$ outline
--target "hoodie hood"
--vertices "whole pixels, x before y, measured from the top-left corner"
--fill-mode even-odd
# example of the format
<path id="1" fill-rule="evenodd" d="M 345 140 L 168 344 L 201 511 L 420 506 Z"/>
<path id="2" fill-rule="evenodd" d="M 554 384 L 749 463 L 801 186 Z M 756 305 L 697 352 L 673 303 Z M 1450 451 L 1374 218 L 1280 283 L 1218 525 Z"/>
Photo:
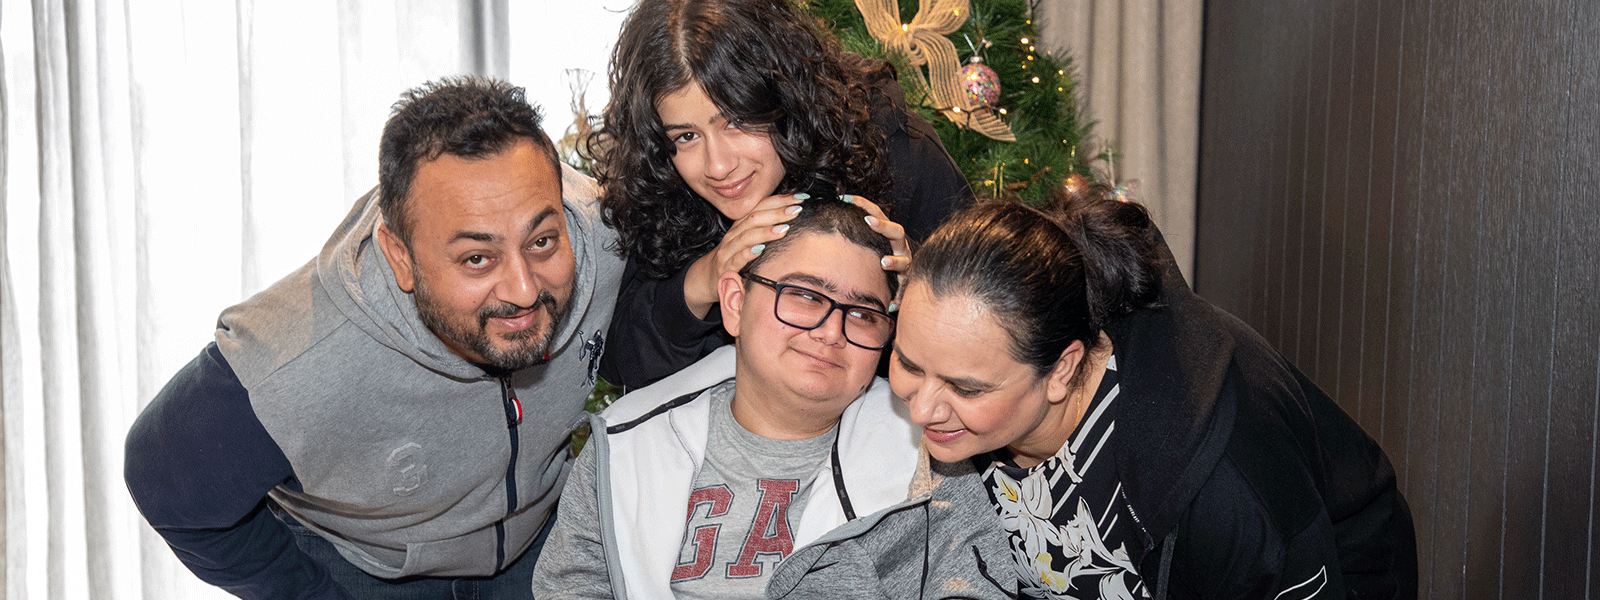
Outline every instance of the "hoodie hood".
<path id="1" fill-rule="evenodd" d="M 1146 531 L 1157 539 L 1170 532 L 1223 454 L 1232 430 L 1234 405 L 1217 400 L 1232 397 L 1222 393 L 1240 341 L 1234 337 L 1238 329 L 1217 326 L 1218 319 L 1226 316 L 1190 290 L 1163 240 L 1161 289 L 1157 307 L 1140 310 L 1109 325 L 1105 330 L 1117 355 L 1122 393 L 1118 401 L 1116 447 L 1118 468 L 1131 506 Z"/>
<path id="2" fill-rule="evenodd" d="M 383 222 L 376 187 L 358 199 L 315 260 L 316 277 L 331 303 L 352 323 L 382 345 L 394 349 L 428 369 L 459 379 L 482 378 L 486 370 L 453 353 L 420 319 L 413 294 L 401 290 L 377 240 L 377 227 Z M 577 339 L 581 317 L 596 300 L 597 278 L 601 270 L 596 263 L 597 257 L 606 253 L 605 249 L 587 247 L 598 239 L 610 239 L 591 230 L 600 223 L 597 204 L 573 200 L 598 197 L 599 189 L 592 180 L 561 163 L 563 210 L 568 232 L 566 241 L 574 246 L 575 274 L 569 316 L 561 321 L 549 350 L 553 356 Z"/>

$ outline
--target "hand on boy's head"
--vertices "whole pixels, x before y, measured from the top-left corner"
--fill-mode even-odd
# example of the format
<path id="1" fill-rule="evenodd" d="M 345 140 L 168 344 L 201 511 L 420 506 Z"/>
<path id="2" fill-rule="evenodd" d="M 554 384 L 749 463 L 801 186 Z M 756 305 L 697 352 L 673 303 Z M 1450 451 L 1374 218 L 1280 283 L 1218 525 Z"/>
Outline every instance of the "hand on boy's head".
<path id="1" fill-rule="evenodd" d="M 766 243 L 782 238 L 788 228 L 785 223 L 793 218 L 801 209 L 799 205 L 804 199 L 803 195 L 799 198 L 792 194 L 768 196 L 757 204 L 748 215 L 734 222 L 711 254 L 713 258 L 714 274 L 718 275 L 731 271 L 738 271 L 763 251 Z"/>
<path id="2" fill-rule="evenodd" d="M 800 211 L 799 203 L 804 199 L 791 194 L 769 196 L 757 203 L 750 213 L 734 222 L 716 247 L 709 253 L 691 265 L 685 277 L 684 287 L 686 304 L 695 315 L 703 317 L 718 300 L 718 279 L 725 273 L 738 271 L 764 250 L 766 244 L 783 237 L 787 229 L 785 223 Z"/>
<path id="3" fill-rule="evenodd" d="M 880 263 L 884 269 L 900 273 L 899 289 L 903 292 L 906 286 L 904 273 L 911 263 L 911 254 L 904 227 L 888 218 L 881 208 L 869 200 L 859 196 L 849 195 L 847 201 L 860 207 L 868 213 L 866 221 L 872 230 L 886 237 L 890 242 L 893 254 L 882 257 Z M 900 298 L 897 297 L 890 302 L 890 313 L 898 306 Z"/>

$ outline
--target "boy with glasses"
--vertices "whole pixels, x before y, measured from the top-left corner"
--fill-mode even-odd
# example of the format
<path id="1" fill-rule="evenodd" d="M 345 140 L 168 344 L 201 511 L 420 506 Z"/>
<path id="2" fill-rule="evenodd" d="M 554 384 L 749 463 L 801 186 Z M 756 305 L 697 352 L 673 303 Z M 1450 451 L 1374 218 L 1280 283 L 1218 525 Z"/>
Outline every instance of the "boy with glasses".
<path id="1" fill-rule="evenodd" d="M 787 556 L 846 522 L 904 501 L 918 460 L 918 434 L 874 370 L 893 333 L 894 321 L 887 311 L 897 289 L 897 274 L 882 269 L 879 258 L 891 252 L 888 240 L 870 229 L 860 208 L 838 200 L 815 198 L 805 201 L 785 236 L 772 242 L 740 272 L 725 273 L 717 283 L 725 327 L 736 340 L 679 373 L 627 395 L 593 420 L 593 433 L 563 493 L 556 523 L 534 576 L 536 598 L 761 598 L 775 566 Z"/>

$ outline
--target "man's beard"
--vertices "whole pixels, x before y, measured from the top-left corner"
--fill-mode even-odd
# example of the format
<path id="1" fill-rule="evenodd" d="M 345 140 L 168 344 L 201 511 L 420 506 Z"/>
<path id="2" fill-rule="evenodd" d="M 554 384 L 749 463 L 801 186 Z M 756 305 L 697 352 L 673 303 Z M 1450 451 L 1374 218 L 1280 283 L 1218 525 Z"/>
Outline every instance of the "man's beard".
<path id="1" fill-rule="evenodd" d="M 475 354 L 492 366 L 508 370 L 517 370 L 546 362 L 548 353 L 558 330 L 570 312 L 570 302 L 562 303 L 547 291 L 541 291 L 532 309 L 545 311 L 549 317 L 547 326 L 543 332 L 530 328 L 505 334 L 501 338 L 511 343 L 510 349 L 502 350 L 493 345 L 486 330 L 488 318 L 515 316 L 527 309 L 508 302 L 480 309 L 475 325 L 453 321 L 433 297 L 421 277 L 417 277 L 414 296 L 420 319 L 435 335 Z"/>

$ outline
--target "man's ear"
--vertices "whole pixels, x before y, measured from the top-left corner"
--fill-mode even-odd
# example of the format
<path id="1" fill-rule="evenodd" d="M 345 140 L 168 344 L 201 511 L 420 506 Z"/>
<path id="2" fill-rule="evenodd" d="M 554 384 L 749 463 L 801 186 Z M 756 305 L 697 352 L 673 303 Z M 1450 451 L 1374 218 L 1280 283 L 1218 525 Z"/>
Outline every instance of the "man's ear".
<path id="1" fill-rule="evenodd" d="M 739 335 L 739 327 L 745 294 L 744 280 L 736 271 L 730 271 L 723 274 L 718 281 L 719 305 L 725 330 L 736 339 Z"/>
<path id="2" fill-rule="evenodd" d="M 1064 401 L 1072 395 L 1072 381 L 1085 357 L 1085 350 L 1082 341 L 1073 341 L 1061 354 L 1051 371 L 1046 375 L 1047 381 L 1047 399 L 1052 403 Z"/>
<path id="3" fill-rule="evenodd" d="M 379 225 L 377 233 L 380 248 L 395 275 L 397 286 L 406 293 L 413 293 L 415 286 L 415 274 L 413 270 L 413 261 L 407 246 L 384 223 Z"/>

